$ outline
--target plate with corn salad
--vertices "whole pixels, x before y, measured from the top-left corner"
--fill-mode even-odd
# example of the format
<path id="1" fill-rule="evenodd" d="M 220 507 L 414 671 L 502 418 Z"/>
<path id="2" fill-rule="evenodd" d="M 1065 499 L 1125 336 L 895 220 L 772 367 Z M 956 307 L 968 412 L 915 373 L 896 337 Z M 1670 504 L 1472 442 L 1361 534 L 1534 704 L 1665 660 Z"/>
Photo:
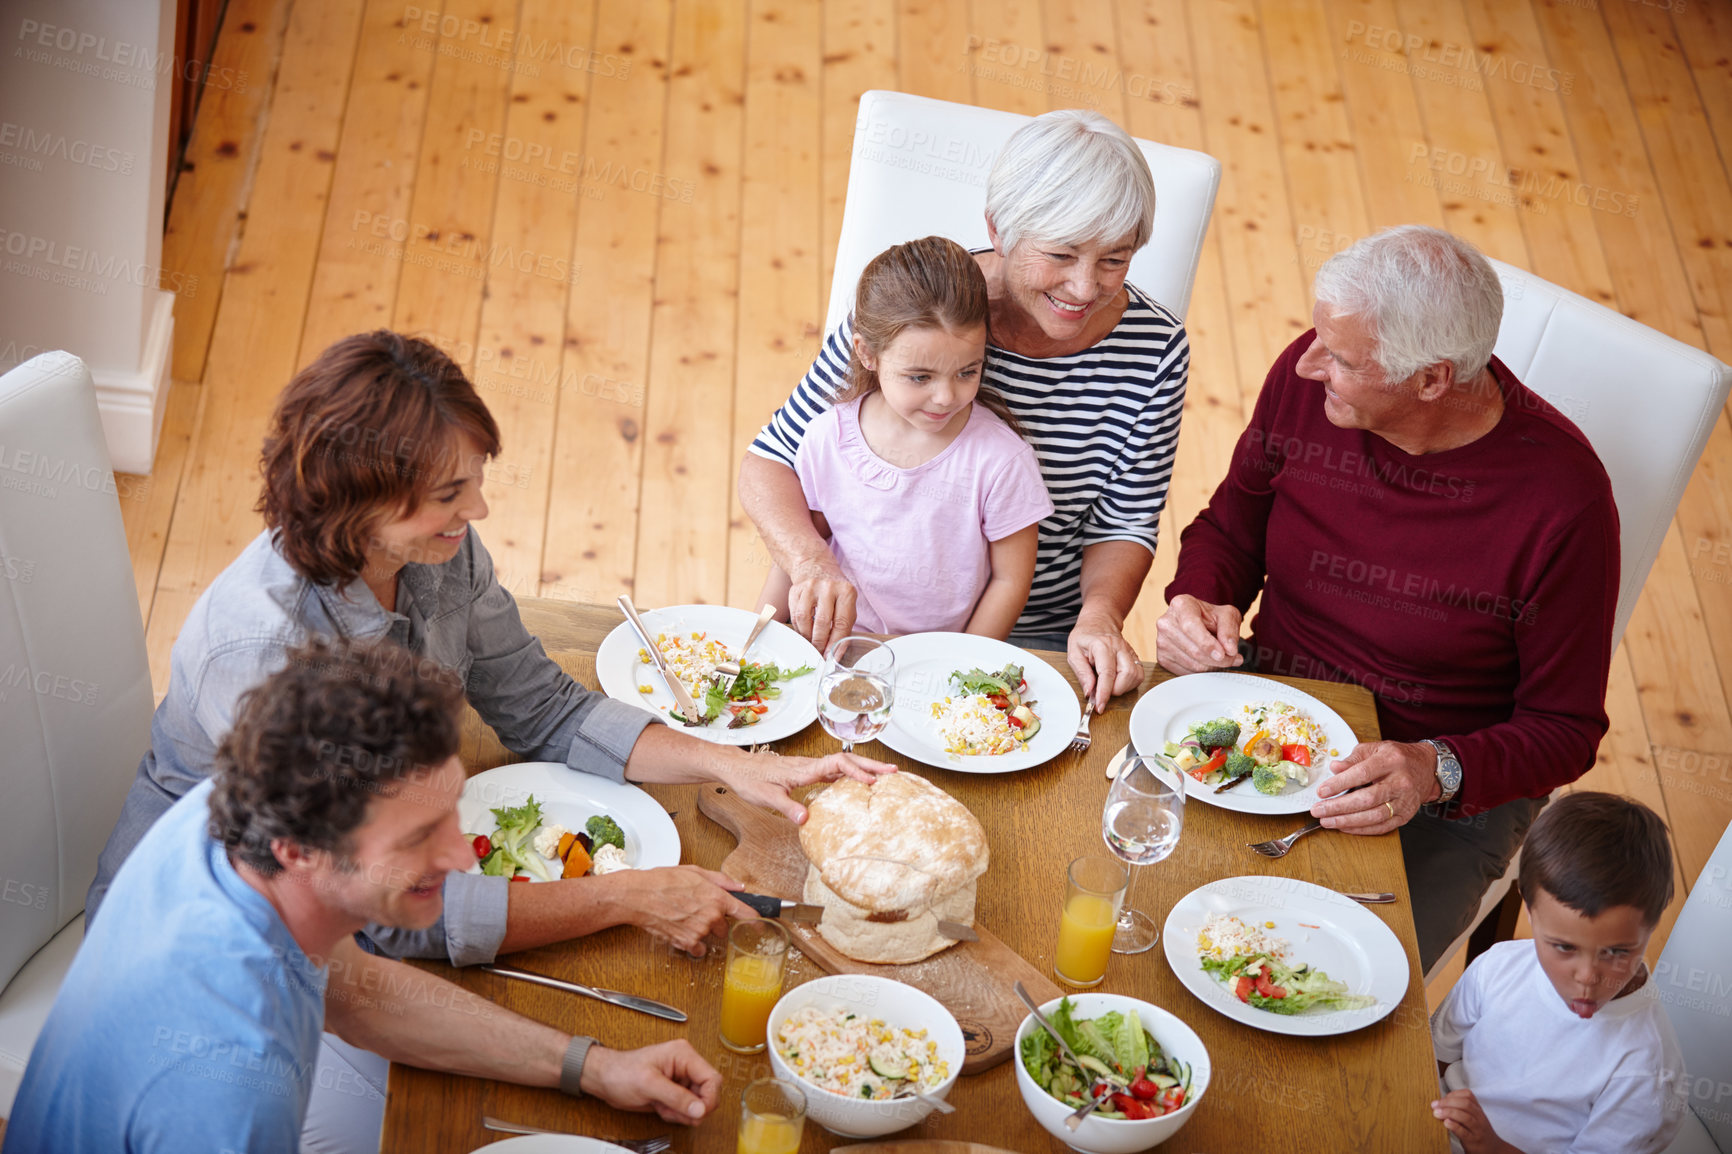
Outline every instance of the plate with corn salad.
<path id="1" fill-rule="evenodd" d="M 685 729 L 697 737 L 718 743 L 744 746 L 774 741 L 797 733 L 816 719 L 817 668 L 822 658 L 809 642 L 785 624 L 770 623 L 747 654 L 740 678 L 729 678 L 714 671 L 718 663 L 739 661 L 738 649 L 756 623 L 756 613 L 728 606 L 680 605 L 640 612 L 648 632 L 701 709 L 714 704 L 713 718 L 704 724 Z M 623 622 L 606 636 L 597 652 L 596 666 L 601 688 L 609 697 L 648 710 L 679 727 L 674 699 L 629 624 Z"/>

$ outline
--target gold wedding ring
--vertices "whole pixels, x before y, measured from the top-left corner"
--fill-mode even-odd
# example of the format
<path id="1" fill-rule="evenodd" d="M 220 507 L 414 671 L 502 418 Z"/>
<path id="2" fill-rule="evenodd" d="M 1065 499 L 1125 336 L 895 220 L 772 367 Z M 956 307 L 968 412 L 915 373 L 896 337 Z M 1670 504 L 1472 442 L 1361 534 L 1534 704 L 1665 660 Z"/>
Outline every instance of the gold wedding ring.
<path id="1" fill-rule="evenodd" d="M 1391 819 L 1394 819 L 1396 815 L 1391 801 L 1386 800 L 1385 804 L 1388 809 Z"/>

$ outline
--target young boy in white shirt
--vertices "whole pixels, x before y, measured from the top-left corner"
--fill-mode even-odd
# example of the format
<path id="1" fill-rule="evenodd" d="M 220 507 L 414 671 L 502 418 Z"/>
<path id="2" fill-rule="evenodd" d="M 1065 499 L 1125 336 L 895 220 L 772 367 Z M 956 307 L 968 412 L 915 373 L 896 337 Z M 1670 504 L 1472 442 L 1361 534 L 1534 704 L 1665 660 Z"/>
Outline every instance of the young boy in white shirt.
<path id="1" fill-rule="evenodd" d="M 1432 1109 L 1452 1136 L 1452 1148 L 1469 1154 L 1638 1153 L 1664 1151 L 1681 1121 L 1686 1089 L 1679 1046 L 1642 960 L 1647 941 L 1672 896 L 1672 858 L 1666 827 L 1654 812 L 1632 799 L 1607 793 L 1574 792 L 1551 803 L 1532 824 L 1523 847 L 1517 882 L 1532 924 L 1533 940 L 1498 943 L 1469 966 L 1432 1019 L 1433 1041 L 1446 1091 Z"/>

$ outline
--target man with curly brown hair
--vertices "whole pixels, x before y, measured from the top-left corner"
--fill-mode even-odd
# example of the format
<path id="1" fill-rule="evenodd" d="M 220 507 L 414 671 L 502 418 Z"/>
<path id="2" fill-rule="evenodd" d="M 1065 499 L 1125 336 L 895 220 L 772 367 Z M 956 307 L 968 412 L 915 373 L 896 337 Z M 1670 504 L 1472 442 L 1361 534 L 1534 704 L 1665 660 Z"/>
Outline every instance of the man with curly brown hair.
<path id="1" fill-rule="evenodd" d="M 596 1096 L 623 1110 L 654 1110 L 667 1121 L 691 1124 L 714 1108 L 722 1078 L 684 1039 L 622 1052 L 520 1017 L 405 963 L 365 953 L 353 936 L 368 923 L 420 929 L 440 917 L 444 876 L 474 862 L 456 810 L 465 775 L 457 756 L 462 688 L 456 677 L 388 642 L 292 649 L 287 665 L 243 698 L 234 726 L 217 750 L 215 776 L 195 788 L 158 820 L 118 872 L 105 915 L 92 924 L 33 1051 L 5 1137 L 7 1151 L 293 1150 L 303 1145 L 303 1126 L 327 1029 L 370 1058 Z M 342 1147 L 377 1149 L 379 1114 L 362 1109 L 349 1116 L 364 1132 L 339 1137 Z"/>

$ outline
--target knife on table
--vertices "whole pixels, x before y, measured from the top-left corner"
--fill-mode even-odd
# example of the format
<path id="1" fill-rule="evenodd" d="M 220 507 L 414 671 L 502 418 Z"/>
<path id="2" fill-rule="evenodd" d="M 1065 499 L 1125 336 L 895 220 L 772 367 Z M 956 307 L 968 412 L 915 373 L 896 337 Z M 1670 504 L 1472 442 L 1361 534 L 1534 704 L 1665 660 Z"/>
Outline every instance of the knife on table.
<path id="1" fill-rule="evenodd" d="M 664 656 L 647 631 L 629 595 L 621 594 L 618 599 L 618 604 L 640 641 L 645 651 L 672 694 L 684 725 L 695 727 L 702 725 L 702 712 L 693 700 L 681 680 L 668 665 Z"/>
<path id="2" fill-rule="evenodd" d="M 741 892 L 732 894 L 766 918 L 781 918 L 806 924 L 818 924 L 822 919 L 824 907 L 766 895 Z M 979 941 L 978 934 L 970 927 L 955 922 L 940 920 L 936 925 L 939 934 L 952 940 L 967 941 Z"/>
<path id="3" fill-rule="evenodd" d="M 490 965 L 480 966 L 483 971 L 500 976 L 576 993 L 619 1006 L 677 1022 L 687 1022 L 687 1015 L 676 1008 L 654 1000 L 607 989 L 590 987 L 529 972 Z"/>

